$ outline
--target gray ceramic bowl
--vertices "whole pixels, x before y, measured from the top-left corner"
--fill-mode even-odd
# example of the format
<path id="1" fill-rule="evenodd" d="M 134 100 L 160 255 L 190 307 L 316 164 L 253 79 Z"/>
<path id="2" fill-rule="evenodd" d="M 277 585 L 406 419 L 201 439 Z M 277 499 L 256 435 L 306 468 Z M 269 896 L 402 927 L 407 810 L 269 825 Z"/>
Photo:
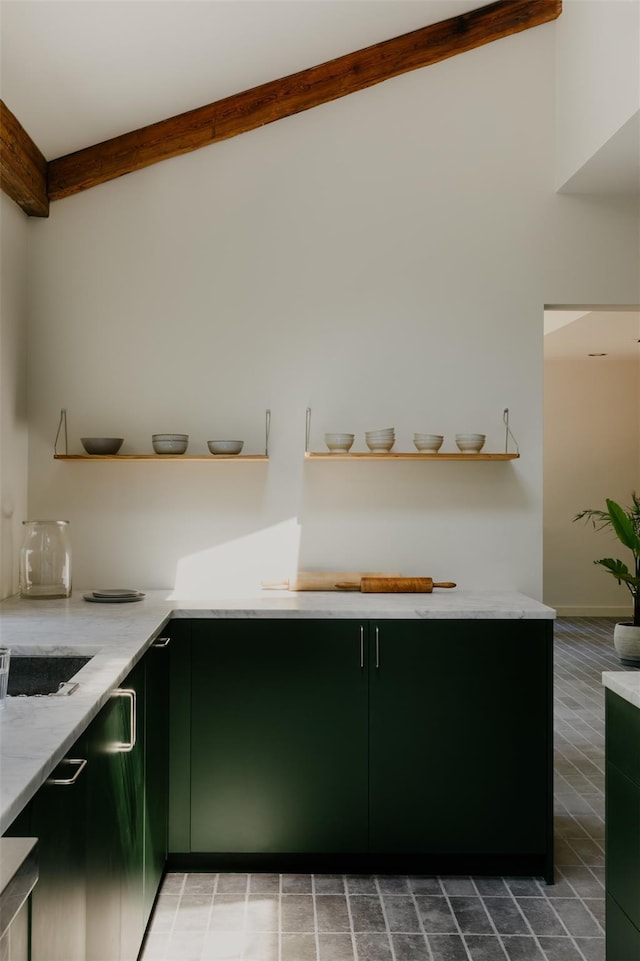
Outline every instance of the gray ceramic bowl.
<path id="1" fill-rule="evenodd" d="M 189 439 L 189 435 L 179 434 L 152 434 L 152 445 L 156 454 L 183 454 L 187 449 Z"/>
<path id="2" fill-rule="evenodd" d="M 80 439 L 85 450 L 88 454 L 95 455 L 112 455 L 117 454 L 123 443 L 123 438 L 101 437 L 85 437 Z"/>
<path id="3" fill-rule="evenodd" d="M 207 442 L 209 450 L 212 454 L 235 455 L 241 452 L 243 445 L 243 441 L 229 440 L 211 440 Z"/>

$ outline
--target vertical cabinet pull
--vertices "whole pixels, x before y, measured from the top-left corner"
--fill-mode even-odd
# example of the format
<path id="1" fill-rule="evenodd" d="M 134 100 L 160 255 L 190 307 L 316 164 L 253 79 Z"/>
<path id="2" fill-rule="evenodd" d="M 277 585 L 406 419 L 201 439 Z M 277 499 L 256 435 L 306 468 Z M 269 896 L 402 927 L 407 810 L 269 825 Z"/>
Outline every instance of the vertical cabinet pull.
<path id="1" fill-rule="evenodd" d="M 360 668 L 363 669 L 364 667 L 364 625 L 360 625 Z"/>
<path id="2" fill-rule="evenodd" d="M 375 664 L 377 670 L 380 666 L 380 655 L 379 632 L 379 628 L 377 625 L 375 628 Z"/>
<path id="3" fill-rule="evenodd" d="M 70 778 L 59 778 L 51 777 L 46 780 L 46 784 L 51 785 L 66 786 L 74 784 L 87 763 L 87 759 L 78 759 L 66 758 L 61 761 L 59 767 L 63 764 L 77 766 L 75 771 Z"/>
<path id="4" fill-rule="evenodd" d="M 129 699 L 130 705 L 130 740 L 127 742 L 115 742 L 112 748 L 112 753 L 127 753 L 132 751 L 135 747 L 137 735 L 136 724 L 136 693 L 134 689 L 116 689 L 112 692 L 112 696 L 125 698 Z"/>

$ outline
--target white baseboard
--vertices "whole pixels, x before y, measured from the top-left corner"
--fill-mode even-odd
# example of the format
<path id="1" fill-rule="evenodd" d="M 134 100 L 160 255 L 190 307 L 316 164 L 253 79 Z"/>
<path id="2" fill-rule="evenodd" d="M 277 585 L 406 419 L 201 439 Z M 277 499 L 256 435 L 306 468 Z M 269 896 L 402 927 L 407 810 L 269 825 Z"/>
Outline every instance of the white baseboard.
<path id="1" fill-rule="evenodd" d="M 605 607 L 599 606 L 595 607 L 581 606 L 563 606 L 550 604 L 556 611 L 557 616 L 562 617 L 606 617 L 622 619 L 631 619 L 633 615 L 632 609 L 620 607 Z"/>

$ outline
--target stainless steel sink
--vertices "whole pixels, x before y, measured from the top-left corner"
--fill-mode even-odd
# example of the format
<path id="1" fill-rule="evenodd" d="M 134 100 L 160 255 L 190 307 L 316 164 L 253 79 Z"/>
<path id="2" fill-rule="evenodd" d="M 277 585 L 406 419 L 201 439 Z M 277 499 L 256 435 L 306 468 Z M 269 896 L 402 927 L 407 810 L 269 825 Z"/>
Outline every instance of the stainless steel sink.
<path id="1" fill-rule="evenodd" d="M 12 653 L 10 663 L 7 692 L 9 696 L 71 695 L 78 685 L 72 679 L 91 659 L 92 655 L 57 655 L 41 654 L 27 655 Z"/>

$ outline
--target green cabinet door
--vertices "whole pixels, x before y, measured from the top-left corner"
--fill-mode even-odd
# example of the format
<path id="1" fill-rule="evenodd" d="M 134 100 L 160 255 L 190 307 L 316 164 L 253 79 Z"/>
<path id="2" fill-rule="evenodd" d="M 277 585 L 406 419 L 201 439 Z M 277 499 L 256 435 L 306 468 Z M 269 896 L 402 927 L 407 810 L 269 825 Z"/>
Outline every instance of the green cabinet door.
<path id="1" fill-rule="evenodd" d="M 39 878 L 31 896 L 31 961 L 85 961 L 86 864 L 85 856 L 87 762 L 86 746 L 83 739 L 75 745 L 68 755 L 55 769 L 33 799 L 30 808 L 30 832 L 39 839 L 38 850 Z"/>
<path id="2" fill-rule="evenodd" d="M 624 961 L 631 958 L 640 958 L 640 709 L 608 688 L 605 692 L 606 716 L 606 754 L 605 777 L 606 819 L 606 953 L 607 961 Z"/>
<path id="3" fill-rule="evenodd" d="M 157 641 L 145 656 L 145 701 L 144 708 L 145 726 L 144 845 L 144 874 L 143 919 L 145 926 L 148 921 L 163 874 L 167 855 L 168 805 L 169 699 L 169 651 L 162 641 Z"/>
<path id="4" fill-rule="evenodd" d="M 192 627 L 191 690 L 191 850 L 195 852 L 306 853 L 362 852 L 367 846 L 367 677 L 364 653 L 365 627 L 354 620 L 240 620 L 199 622 Z"/>
<path id="5" fill-rule="evenodd" d="M 370 843 L 372 852 L 420 853 L 458 855 L 550 854 L 551 822 L 551 622 L 532 621 L 454 620 L 382 621 L 370 625 Z"/>
<path id="6" fill-rule="evenodd" d="M 144 666 L 140 663 L 111 697 L 89 729 L 87 868 L 87 961 L 136 961 L 143 935 L 144 845 L 143 822 L 144 752 Z"/>

